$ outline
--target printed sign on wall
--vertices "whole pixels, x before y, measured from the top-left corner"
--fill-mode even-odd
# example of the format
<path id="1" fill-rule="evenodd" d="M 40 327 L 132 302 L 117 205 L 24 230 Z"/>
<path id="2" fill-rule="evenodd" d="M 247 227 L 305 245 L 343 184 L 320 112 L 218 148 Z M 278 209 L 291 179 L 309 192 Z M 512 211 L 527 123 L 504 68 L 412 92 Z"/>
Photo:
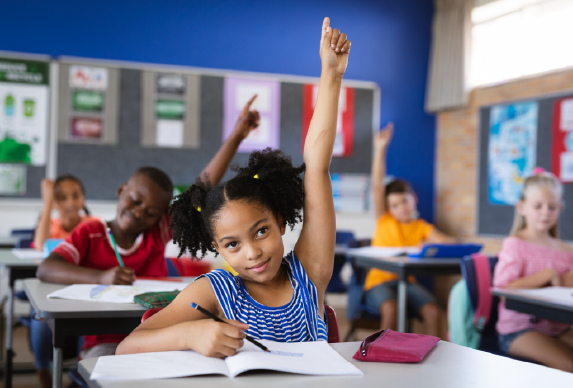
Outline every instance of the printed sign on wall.
<path id="1" fill-rule="evenodd" d="M 335 143 L 333 149 L 333 157 L 351 157 L 353 152 L 354 132 L 354 88 L 342 87 L 340 94 L 339 101 L 337 125 Z M 316 103 L 318 92 L 318 85 L 308 84 L 303 86 L 303 113 L 302 140 L 301 149 L 304 150 L 304 144 Z"/>
<path id="2" fill-rule="evenodd" d="M 48 125 L 49 69 L 49 62 L 21 60 L 10 58 L 0 58 L 0 163 L 20 163 L 36 165 L 45 165 L 46 161 Z"/>
<path id="3" fill-rule="evenodd" d="M 564 183 L 573 183 L 573 98 L 567 98 L 556 101 L 554 106 L 553 127 L 552 152 L 552 172 Z"/>

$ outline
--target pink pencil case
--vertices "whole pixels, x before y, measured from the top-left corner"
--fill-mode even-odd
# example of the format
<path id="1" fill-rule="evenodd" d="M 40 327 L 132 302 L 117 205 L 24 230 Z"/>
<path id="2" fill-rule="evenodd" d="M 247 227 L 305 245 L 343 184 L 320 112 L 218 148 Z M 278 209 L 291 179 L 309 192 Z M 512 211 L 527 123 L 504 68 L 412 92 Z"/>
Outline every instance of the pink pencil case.
<path id="1" fill-rule="evenodd" d="M 432 336 L 398 332 L 388 329 L 377 332 L 369 336 L 362 342 L 360 348 L 352 358 L 360 361 L 371 362 L 413 363 L 422 361 L 427 354 L 432 350 L 440 338 Z"/>

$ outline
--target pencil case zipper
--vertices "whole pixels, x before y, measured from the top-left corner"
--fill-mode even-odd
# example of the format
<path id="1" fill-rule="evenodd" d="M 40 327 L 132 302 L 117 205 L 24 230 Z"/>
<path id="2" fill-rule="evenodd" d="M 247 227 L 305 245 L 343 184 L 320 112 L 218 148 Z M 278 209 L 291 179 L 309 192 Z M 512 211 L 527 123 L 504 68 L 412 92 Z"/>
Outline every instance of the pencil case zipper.
<path id="1" fill-rule="evenodd" d="M 368 338 L 363 341 L 360 348 L 360 353 L 362 357 L 366 357 L 368 352 L 369 347 L 373 344 L 381 341 L 388 331 L 387 330 L 383 330 L 378 337 L 369 341 Z"/>

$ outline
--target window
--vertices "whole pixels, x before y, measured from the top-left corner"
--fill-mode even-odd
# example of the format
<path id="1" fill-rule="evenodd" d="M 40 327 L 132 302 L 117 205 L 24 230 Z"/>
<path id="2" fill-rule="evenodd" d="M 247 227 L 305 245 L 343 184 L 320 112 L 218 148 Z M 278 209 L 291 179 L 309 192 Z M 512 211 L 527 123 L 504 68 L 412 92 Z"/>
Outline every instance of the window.
<path id="1" fill-rule="evenodd" d="M 573 36 L 573 0 L 497 0 L 475 8 L 472 12 L 472 55 L 470 73 L 470 87 L 498 82 L 556 69 L 573 66 L 573 51 L 570 47 L 570 41 Z"/>

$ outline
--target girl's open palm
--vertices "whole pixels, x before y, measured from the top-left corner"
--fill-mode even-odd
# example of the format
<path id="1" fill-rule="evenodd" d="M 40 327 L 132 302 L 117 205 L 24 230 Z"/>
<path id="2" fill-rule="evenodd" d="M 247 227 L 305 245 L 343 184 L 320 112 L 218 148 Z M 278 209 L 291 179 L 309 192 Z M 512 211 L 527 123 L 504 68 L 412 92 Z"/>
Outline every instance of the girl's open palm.
<path id="1" fill-rule="evenodd" d="M 337 74 L 341 76 L 345 73 L 348 61 L 348 56 L 351 46 L 351 42 L 347 38 L 346 34 L 342 33 L 337 29 L 332 29 L 330 26 L 330 20 L 327 16 L 323 22 L 320 49 L 320 54 L 323 70 L 334 70 Z"/>
<path id="2" fill-rule="evenodd" d="M 375 149 L 386 149 L 388 146 L 392 138 L 394 127 L 393 123 L 390 122 L 382 129 L 374 135 L 374 143 Z"/>

